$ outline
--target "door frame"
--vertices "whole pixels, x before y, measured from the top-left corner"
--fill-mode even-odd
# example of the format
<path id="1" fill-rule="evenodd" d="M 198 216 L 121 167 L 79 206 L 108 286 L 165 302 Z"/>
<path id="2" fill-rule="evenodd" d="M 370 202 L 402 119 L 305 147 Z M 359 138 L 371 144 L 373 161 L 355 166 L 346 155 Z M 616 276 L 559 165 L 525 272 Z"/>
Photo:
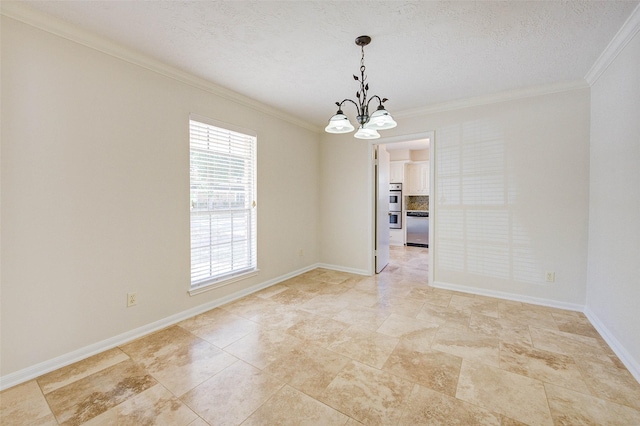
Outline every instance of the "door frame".
<path id="1" fill-rule="evenodd" d="M 390 240 L 389 236 L 390 232 L 389 225 L 389 202 L 390 164 L 386 165 L 386 186 L 381 186 L 380 172 L 381 168 L 380 159 L 382 151 L 388 162 L 389 163 L 389 154 L 386 150 L 386 145 L 381 144 L 377 144 L 372 147 L 377 161 L 374 161 L 374 174 L 375 178 L 374 183 L 375 187 L 374 190 L 376 199 L 374 217 L 375 222 L 374 245 L 374 271 L 377 275 L 388 266 L 389 260 Z M 386 202 L 384 209 L 387 214 L 382 216 L 380 214 L 380 200 L 385 198 Z M 384 265 L 380 269 L 381 259 L 384 261 Z M 381 232 L 386 234 L 386 238 L 380 235 Z M 381 194 L 387 195 L 381 198 Z"/>
<path id="2" fill-rule="evenodd" d="M 436 225 L 435 224 L 437 219 L 435 197 L 436 197 L 435 172 L 436 165 L 435 158 L 436 154 L 435 145 L 435 131 L 427 131 L 423 132 L 382 138 L 369 141 L 368 152 L 369 160 L 369 182 L 368 186 L 369 190 L 369 245 L 370 249 L 369 264 L 369 275 L 375 275 L 375 228 L 376 224 L 375 217 L 376 212 L 375 175 L 375 163 L 374 146 L 381 144 L 390 144 L 398 142 L 406 142 L 421 139 L 429 139 L 429 161 L 430 165 L 429 190 L 429 209 L 430 213 L 429 230 L 429 249 L 428 258 L 429 266 L 427 275 L 429 284 L 434 284 L 436 254 L 437 249 L 434 245 Z"/>

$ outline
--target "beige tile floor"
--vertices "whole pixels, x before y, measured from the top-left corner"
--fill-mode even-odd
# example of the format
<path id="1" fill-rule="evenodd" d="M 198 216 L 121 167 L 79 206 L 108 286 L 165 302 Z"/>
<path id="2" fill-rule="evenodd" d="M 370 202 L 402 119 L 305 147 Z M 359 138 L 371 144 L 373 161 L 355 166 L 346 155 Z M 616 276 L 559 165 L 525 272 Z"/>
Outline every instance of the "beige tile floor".
<path id="1" fill-rule="evenodd" d="M 601 424 L 640 425 L 640 386 L 581 313 L 441 290 L 427 286 L 427 248 L 392 248 L 392 263 L 377 277 L 365 277 L 322 269 L 312 271 L 140 339 L 0 393 L 1 425 L 276 425 L 379 425 L 551 425 Z"/>

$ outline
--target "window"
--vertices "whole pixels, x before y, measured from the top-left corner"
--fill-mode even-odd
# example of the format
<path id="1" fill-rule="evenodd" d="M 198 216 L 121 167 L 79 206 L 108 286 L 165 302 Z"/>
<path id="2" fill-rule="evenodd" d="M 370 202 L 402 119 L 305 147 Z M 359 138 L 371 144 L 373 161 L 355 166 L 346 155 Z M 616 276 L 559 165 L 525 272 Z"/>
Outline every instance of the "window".
<path id="1" fill-rule="evenodd" d="M 249 131 L 229 128 L 231 126 L 208 119 L 191 115 L 190 120 L 190 194 L 191 212 L 190 216 L 191 254 L 191 292 L 220 286 L 231 280 L 238 279 L 257 271 L 256 186 L 256 136 Z"/>

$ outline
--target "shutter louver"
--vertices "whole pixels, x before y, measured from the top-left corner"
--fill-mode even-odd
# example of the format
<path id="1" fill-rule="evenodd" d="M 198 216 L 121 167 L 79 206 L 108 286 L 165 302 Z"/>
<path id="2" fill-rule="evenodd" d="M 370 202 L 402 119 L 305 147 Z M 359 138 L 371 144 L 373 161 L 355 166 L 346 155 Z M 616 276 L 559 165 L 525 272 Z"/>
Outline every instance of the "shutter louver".
<path id="1" fill-rule="evenodd" d="M 255 204 L 256 137 L 214 126 L 190 119 L 190 176 L 191 224 L 191 287 L 194 288 L 218 282 L 257 270 L 256 230 L 257 215 Z"/>

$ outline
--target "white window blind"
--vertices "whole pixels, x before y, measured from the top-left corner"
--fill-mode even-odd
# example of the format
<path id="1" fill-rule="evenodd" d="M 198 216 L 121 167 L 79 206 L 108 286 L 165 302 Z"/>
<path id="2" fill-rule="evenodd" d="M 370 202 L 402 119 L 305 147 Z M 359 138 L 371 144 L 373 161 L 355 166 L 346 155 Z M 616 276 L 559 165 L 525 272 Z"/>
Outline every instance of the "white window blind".
<path id="1" fill-rule="evenodd" d="M 256 136 L 212 125 L 196 119 L 192 116 L 190 120 L 190 178 L 191 226 L 191 289 L 218 283 L 257 270 L 256 156 Z"/>

